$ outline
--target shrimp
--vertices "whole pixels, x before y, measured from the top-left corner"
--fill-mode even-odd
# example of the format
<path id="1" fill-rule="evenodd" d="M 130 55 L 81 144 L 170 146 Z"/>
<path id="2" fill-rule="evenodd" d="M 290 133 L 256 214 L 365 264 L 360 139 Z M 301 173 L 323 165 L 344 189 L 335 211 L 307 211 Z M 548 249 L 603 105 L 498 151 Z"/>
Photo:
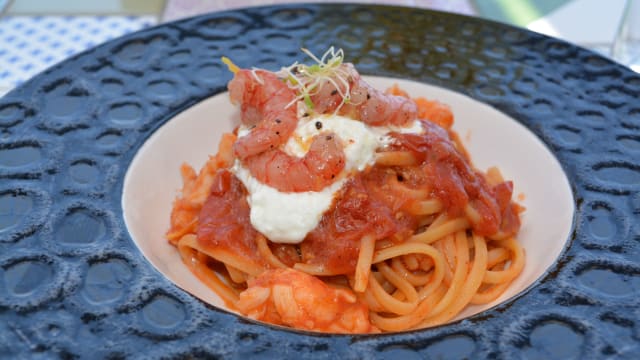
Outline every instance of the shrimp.
<path id="1" fill-rule="evenodd" d="M 418 118 L 418 109 L 416 104 L 412 99 L 385 93 L 374 88 L 363 80 L 352 64 L 344 63 L 335 71 L 332 79 L 326 79 L 319 84 L 317 90 L 311 96 L 311 100 L 314 105 L 314 110 L 320 113 L 336 112 L 341 115 L 349 116 L 374 126 L 387 125 L 395 125 L 402 126 Z"/>
<path id="2" fill-rule="evenodd" d="M 436 100 L 430 100 L 423 97 L 413 98 L 416 104 L 419 119 L 425 119 L 437 124 L 446 129 L 451 129 L 454 121 L 454 116 L 449 106 Z M 409 98 L 409 95 L 403 90 L 399 88 L 397 84 L 395 84 L 386 90 L 387 94 L 395 95 Z"/>
<path id="3" fill-rule="evenodd" d="M 307 330 L 340 333 L 367 333 L 380 331 L 370 323 L 368 307 L 357 299 L 356 295 L 350 290 L 331 287 L 315 277 L 293 269 L 277 269 L 266 271 L 248 282 L 249 287 L 239 295 L 239 301 L 235 304 L 239 311 L 251 318 L 275 324 L 279 324 Z"/>
<path id="4" fill-rule="evenodd" d="M 301 158 L 290 155 L 280 149 L 274 149 L 246 158 L 244 162 L 253 176 L 263 183 L 271 186 L 283 192 L 320 191 L 326 186 L 332 183 L 345 166 L 345 156 L 342 143 L 339 137 L 332 133 L 315 135 L 307 153 Z"/>
<path id="5" fill-rule="evenodd" d="M 243 159 L 277 147 L 287 141 L 295 129 L 298 121 L 296 106 L 288 106 L 296 97 L 295 91 L 289 88 L 286 83 L 277 77 L 274 73 L 263 70 L 249 70 L 243 69 L 238 71 L 228 85 L 231 100 L 232 104 L 239 104 L 241 108 L 241 122 L 246 126 L 253 128 L 248 135 L 239 138 L 234 145 L 234 151 L 238 158 Z"/>

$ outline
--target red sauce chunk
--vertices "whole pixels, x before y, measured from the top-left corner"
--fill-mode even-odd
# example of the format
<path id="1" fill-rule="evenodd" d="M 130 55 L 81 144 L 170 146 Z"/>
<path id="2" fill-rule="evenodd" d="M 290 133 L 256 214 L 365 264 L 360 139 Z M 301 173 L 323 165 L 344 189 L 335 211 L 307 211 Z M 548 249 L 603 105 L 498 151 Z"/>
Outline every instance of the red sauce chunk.
<path id="1" fill-rule="evenodd" d="M 215 255 L 215 251 L 223 251 L 236 258 L 239 263 L 249 261 L 259 266 L 263 266 L 264 261 L 258 252 L 256 241 L 257 232 L 250 223 L 250 208 L 246 200 L 247 192 L 243 184 L 228 170 L 221 170 L 217 173 L 212 186 L 210 195 L 200 211 L 197 238 L 200 245 L 210 250 Z"/>
<path id="2" fill-rule="evenodd" d="M 410 151 L 420 161 L 433 196 L 439 199 L 448 213 L 452 216 L 463 216 L 466 205 L 471 205 L 480 216 L 480 221 L 472 222 L 473 229 L 480 235 L 492 235 L 500 230 L 503 214 L 507 216 L 510 223 L 509 230 L 515 234 L 514 230 L 516 221 L 519 229 L 519 221 L 510 206 L 505 206 L 506 193 L 502 185 L 497 186 L 503 198 L 499 201 L 496 197 L 496 190 L 489 185 L 482 174 L 474 169 L 461 151 L 457 150 L 446 130 L 427 121 L 422 121 L 426 134 L 392 134 L 396 141 L 391 149 Z M 512 194 L 509 190 L 508 204 Z"/>
<path id="3" fill-rule="evenodd" d="M 360 176 L 357 176 L 347 182 L 344 187 L 339 193 L 333 207 L 325 213 L 317 227 L 309 233 L 307 237 L 300 245 L 303 261 L 309 264 L 324 265 L 325 269 L 335 274 L 349 274 L 354 272 L 360 247 L 360 241 L 364 235 L 373 234 L 377 240 L 390 236 L 395 233 L 397 229 L 396 222 L 390 209 L 368 193 Z"/>

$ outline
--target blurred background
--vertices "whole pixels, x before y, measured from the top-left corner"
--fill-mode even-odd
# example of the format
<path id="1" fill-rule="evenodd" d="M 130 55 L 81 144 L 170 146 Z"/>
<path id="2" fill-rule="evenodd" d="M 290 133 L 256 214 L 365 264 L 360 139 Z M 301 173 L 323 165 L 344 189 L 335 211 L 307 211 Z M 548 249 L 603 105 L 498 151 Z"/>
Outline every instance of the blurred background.
<path id="1" fill-rule="evenodd" d="M 96 1 L 76 0 L 0 0 L 0 96 L 46 68 L 74 54 L 121 35 L 165 22 L 212 11 L 218 11 L 248 6 L 300 2 L 288 0 L 105 0 Z M 403 0 L 377 0 L 373 1 L 342 1 L 344 2 L 389 4 L 433 9 L 481 17 L 526 28 L 563 39 L 598 52 L 614 59 L 640 73 L 640 43 L 638 39 L 640 23 L 640 0 Z"/>

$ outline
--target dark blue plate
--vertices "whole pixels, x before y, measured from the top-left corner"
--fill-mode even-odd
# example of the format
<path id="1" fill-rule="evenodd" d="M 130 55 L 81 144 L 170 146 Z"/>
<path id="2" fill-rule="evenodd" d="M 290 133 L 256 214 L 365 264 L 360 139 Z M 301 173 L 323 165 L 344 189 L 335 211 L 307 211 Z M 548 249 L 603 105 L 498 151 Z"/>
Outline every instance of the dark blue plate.
<path id="1" fill-rule="evenodd" d="M 138 32 L 82 53 L 38 75 L 0 100 L 0 355 L 12 358 L 55 355 L 65 358 L 180 357 L 222 357 L 357 358 L 362 357 L 443 358 L 519 357 L 546 358 L 631 357 L 640 353 L 640 196 L 640 77 L 629 70 L 587 50 L 531 32 L 478 19 L 412 8 L 348 5 L 295 5 L 257 8 L 199 16 Z M 274 68 L 300 58 L 300 46 L 320 53 L 331 45 L 342 47 L 363 73 L 413 79 L 449 88 L 494 106 L 526 125 L 551 148 L 567 172 L 577 199 L 577 215 L 570 245 L 547 275 L 519 297 L 489 311 L 446 326 L 391 335 L 343 336 L 303 333 L 253 323 L 215 309 L 186 294 L 160 275 L 141 255 L 125 229 L 120 202 L 124 173 L 139 147 L 160 126 L 177 113 L 224 88 L 230 76 L 218 59 L 224 54 L 243 66 Z"/>

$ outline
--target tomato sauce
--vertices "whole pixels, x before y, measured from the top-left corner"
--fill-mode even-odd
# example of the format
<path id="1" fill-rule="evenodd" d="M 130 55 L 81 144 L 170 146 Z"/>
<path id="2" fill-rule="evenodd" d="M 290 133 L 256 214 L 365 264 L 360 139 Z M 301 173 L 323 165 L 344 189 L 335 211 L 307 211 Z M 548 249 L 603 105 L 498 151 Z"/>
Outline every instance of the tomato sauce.
<path id="1" fill-rule="evenodd" d="M 492 188 L 487 182 L 483 174 L 473 168 L 462 152 L 457 150 L 444 129 L 427 121 L 422 121 L 426 131 L 423 135 L 407 134 L 393 134 L 397 142 L 391 147 L 397 150 L 403 150 L 410 151 L 422 163 L 432 195 L 440 200 L 449 214 L 453 216 L 461 216 L 468 203 L 480 214 L 480 221 L 472 224 L 473 228 L 478 234 L 486 236 L 494 234 L 500 230 L 503 215 L 509 218 L 508 232 L 513 236 L 519 227 L 519 221 L 514 207 L 509 205 L 512 191 L 512 185 L 499 185 Z M 496 196 L 496 187 L 499 192 L 500 200 Z"/>
<path id="2" fill-rule="evenodd" d="M 303 261 L 310 264 L 324 265 L 325 269 L 335 274 L 348 274 L 354 272 L 359 252 L 361 238 L 368 234 L 373 234 L 377 240 L 393 235 L 398 229 L 393 213 L 386 205 L 371 195 L 365 187 L 361 176 L 357 176 L 347 182 L 347 183 L 337 197 L 332 208 L 324 214 L 318 226 L 310 232 L 300 245 Z"/>
<path id="3" fill-rule="evenodd" d="M 511 182 L 504 182 L 491 187 L 483 174 L 475 170 L 462 152 L 458 151 L 445 129 L 425 121 L 424 125 L 426 132 L 422 135 L 393 133 L 395 141 L 390 150 L 410 151 L 420 163 L 416 166 L 390 167 L 372 167 L 352 177 L 335 197 L 333 205 L 322 217 L 317 227 L 309 233 L 300 245 L 271 244 L 272 252 L 288 266 L 298 262 L 322 266 L 324 270 L 333 274 L 353 274 L 358 257 L 361 238 L 366 235 L 373 235 L 377 240 L 388 238 L 392 241 L 399 242 L 414 234 L 418 227 L 418 218 L 408 214 L 405 209 L 418 194 L 427 192 L 426 197 L 439 199 L 450 216 L 464 216 L 466 206 L 470 204 L 479 216 L 479 220 L 471 223 L 475 232 L 481 235 L 492 235 L 500 232 L 503 237 L 515 235 L 520 228 L 519 207 L 511 201 L 513 186 Z M 227 250 L 239 257 L 245 257 L 264 267 L 268 267 L 258 252 L 256 242 L 257 231 L 251 225 L 249 216 L 250 210 L 246 200 L 247 192 L 242 183 L 228 170 L 221 170 L 216 176 L 209 198 L 204 205 L 199 215 L 198 239 L 203 246 Z"/>
<path id="4" fill-rule="evenodd" d="M 247 192 L 243 184 L 229 170 L 221 170 L 216 173 L 210 195 L 200 211 L 197 235 L 198 242 L 206 248 L 227 250 L 231 253 L 259 264 L 265 264 L 258 252 L 256 241 L 257 232 L 250 223 L 250 208 L 246 200 Z"/>

